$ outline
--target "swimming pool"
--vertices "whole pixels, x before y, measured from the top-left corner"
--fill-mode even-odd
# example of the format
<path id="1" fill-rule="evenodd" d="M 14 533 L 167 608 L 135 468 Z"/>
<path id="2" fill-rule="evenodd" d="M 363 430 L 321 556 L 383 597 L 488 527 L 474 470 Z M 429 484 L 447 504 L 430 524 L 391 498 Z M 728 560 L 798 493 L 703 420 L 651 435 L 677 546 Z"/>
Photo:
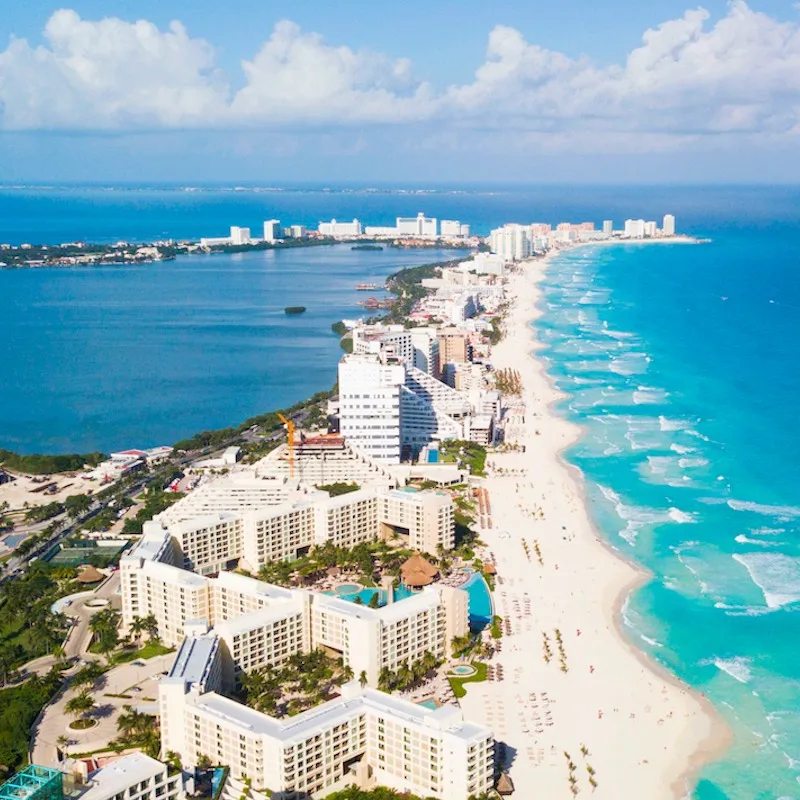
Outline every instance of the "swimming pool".
<path id="1" fill-rule="evenodd" d="M 334 587 L 334 593 L 338 595 L 349 595 L 358 593 L 363 589 L 363 585 L 356 583 L 344 583 Z"/>
<path id="2" fill-rule="evenodd" d="M 428 700 L 417 703 L 418 706 L 434 710 L 436 710 L 438 707 L 437 703 L 433 700 Z"/>
<path id="3" fill-rule="evenodd" d="M 488 586 L 482 575 L 478 572 L 474 572 L 465 584 L 458 587 L 468 592 L 469 620 L 471 630 L 482 630 L 486 625 L 490 624 L 493 616 L 493 610 L 491 594 Z"/>
<path id="4" fill-rule="evenodd" d="M 334 591 L 325 592 L 325 594 L 336 596 L 343 600 L 355 603 L 358 597 L 362 605 L 369 606 L 374 595 L 378 594 L 378 607 L 382 607 L 386 605 L 387 600 L 385 591 L 375 588 L 364 588 L 359 584 L 342 584 L 336 587 Z M 402 585 L 394 590 L 394 601 L 398 602 L 413 595 L 415 593 Z"/>
<path id="5" fill-rule="evenodd" d="M 461 664 L 454 667 L 450 670 L 451 673 L 460 677 L 471 676 L 477 672 L 476 668 L 470 665 Z"/>

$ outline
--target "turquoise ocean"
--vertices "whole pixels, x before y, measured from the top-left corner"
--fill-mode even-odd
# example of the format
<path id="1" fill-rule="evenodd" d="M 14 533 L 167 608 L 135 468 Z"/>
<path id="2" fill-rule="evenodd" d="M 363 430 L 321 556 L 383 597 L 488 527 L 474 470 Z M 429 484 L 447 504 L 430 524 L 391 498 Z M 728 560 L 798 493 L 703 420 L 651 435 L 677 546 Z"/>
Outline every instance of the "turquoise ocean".
<path id="1" fill-rule="evenodd" d="M 693 796 L 702 800 L 800 799 L 800 454 L 800 279 L 800 190 L 790 187 L 406 187 L 308 186 L 283 188 L 161 187 L 0 188 L 0 242 L 112 241 L 223 234 L 230 224 L 257 226 L 269 217 L 311 225 L 333 216 L 379 224 L 420 211 L 469 223 L 478 234 L 504 222 L 613 220 L 675 213 L 680 231 L 709 239 L 708 244 L 584 247 L 555 258 L 543 283 L 542 316 L 534 323 L 548 371 L 565 396 L 557 411 L 582 426 L 583 436 L 565 457 L 582 471 L 592 517 L 610 544 L 654 576 L 624 607 L 624 626 L 632 641 L 713 702 L 734 732 L 734 746 L 722 759 L 704 769 Z M 450 253 L 354 253 L 348 247 L 233 257 L 190 258 L 157 267 L 0 271 L 0 445 L 47 452 L 166 443 L 200 429 L 230 424 L 331 386 L 339 351 L 329 322 L 356 314 L 354 283 Z M 308 315 L 287 321 L 281 307 L 297 303 L 309 306 Z"/>

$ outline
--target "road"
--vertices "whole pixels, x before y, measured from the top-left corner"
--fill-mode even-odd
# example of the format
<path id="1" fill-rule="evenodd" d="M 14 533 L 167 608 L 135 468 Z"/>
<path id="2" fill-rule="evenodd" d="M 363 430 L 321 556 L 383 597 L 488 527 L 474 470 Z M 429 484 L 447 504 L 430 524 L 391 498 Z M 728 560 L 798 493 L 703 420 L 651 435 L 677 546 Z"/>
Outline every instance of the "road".
<path id="1" fill-rule="evenodd" d="M 77 598 L 64 610 L 64 614 L 72 619 L 72 626 L 64 645 L 65 657 L 83 659 L 87 656 L 91 637 L 89 623 L 92 615 L 108 605 L 119 609 L 120 601 L 118 593 L 120 578 L 119 572 L 114 572 L 109 579 L 104 582 L 89 596 Z M 47 674 L 58 661 L 53 655 L 46 655 L 26 663 L 20 670 L 26 678 L 33 674 L 42 675 Z M 66 675 L 78 667 L 75 665 Z M 105 605 L 97 601 L 106 601 Z M 91 603 L 97 604 L 92 607 Z"/>

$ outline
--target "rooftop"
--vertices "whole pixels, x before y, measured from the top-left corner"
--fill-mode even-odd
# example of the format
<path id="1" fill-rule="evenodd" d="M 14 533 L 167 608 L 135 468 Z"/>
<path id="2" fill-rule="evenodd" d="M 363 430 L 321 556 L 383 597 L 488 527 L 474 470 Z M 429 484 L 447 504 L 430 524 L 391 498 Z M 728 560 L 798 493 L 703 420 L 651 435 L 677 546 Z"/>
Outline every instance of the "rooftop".
<path id="1" fill-rule="evenodd" d="M 184 639 L 169 673 L 169 678 L 179 678 L 188 683 L 202 683 L 209 664 L 218 646 L 218 637 L 212 633 L 203 636 L 189 637 Z"/>
<path id="2" fill-rule="evenodd" d="M 257 734 L 267 735 L 288 744 L 294 741 L 303 741 L 320 728 L 325 728 L 370 711 L 397 717 L 410 724 L 436 729 L 465 740 L 491 734 L 490 730 L 482 726 L 464 722 L 461 710 L 454 706 L 442 706 L 434 710 L 372 689 L 358 689 L 355 681 L 342 687 L 342 696 L 292 717 L 277 719 L 247 707 L 215 693 L 203 694 L 196 702 L 196 708 L 212 717 L 230 721 Z"/>
<path id="3" fill-rule="evenodd" d="M 135 784 L 164 773 L 166 768 L 164 764 L 142 753 L 137 752 L 117 759 L 98 770 L 91 775 L 88 790 L 81 795 L 81 800 L 97 800 L 113 797 Z"/>

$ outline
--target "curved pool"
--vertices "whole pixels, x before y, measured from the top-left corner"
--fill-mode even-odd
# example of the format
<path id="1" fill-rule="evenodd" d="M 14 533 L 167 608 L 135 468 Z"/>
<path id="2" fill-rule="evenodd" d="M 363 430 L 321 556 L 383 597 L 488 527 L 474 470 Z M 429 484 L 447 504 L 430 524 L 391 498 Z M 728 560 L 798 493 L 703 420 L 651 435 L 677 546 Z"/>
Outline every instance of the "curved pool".
<path id="1" fill-rule="evenodd" d="M 493 614 L 493 607 L 491 595 L 488 585 L 480 572 L 474 572 L 466 582 L 458 588 L 468 592 L 469 623 L 472 630 L 481 630 L 492 622 Z"/>

